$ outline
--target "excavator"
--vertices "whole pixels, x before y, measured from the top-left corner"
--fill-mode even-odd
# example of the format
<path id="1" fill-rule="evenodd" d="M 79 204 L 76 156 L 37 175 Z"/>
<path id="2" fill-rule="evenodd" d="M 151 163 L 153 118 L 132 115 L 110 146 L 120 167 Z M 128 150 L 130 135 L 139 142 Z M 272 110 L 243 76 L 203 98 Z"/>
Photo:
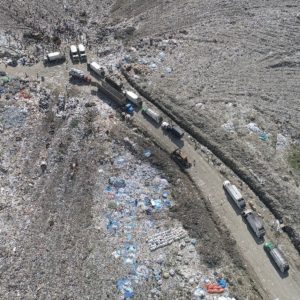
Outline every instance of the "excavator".
<path id="1" fill-rule="evenodd" d="M 171 157 L 181 168 L 186 169 L 191 167 L 191 163 L 189 161 L 187 155 L 183 153 L 181 149 L 177 148 L 171 153 Z"/>

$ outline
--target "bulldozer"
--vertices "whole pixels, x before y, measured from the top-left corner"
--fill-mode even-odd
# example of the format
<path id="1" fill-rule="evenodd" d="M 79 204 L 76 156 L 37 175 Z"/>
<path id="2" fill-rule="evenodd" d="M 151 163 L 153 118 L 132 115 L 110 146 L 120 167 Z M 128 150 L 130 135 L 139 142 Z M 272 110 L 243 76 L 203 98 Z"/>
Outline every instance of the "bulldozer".
<path id="1" fill-rule="evenodd" d="M 187 156 L 180 150 L 182 149 L 177 148 L 171 153 L 171 157 L 181 168 L 186 169 L 191 167 L 191 163 L 189 161 Z"/>

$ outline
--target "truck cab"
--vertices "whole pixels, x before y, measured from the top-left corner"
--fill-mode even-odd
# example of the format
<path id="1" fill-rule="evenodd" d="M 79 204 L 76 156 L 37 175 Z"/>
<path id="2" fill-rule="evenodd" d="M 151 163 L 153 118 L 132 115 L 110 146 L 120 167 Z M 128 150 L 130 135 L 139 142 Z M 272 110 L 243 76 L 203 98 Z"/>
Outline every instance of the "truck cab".
<path id="1" fill-rule="evenodd" d="M 87 56 L 86 58 L 86 53 L 85 46 L 83 44 L 79 44 L 78 46 L 78 50 L 81 62 L 86 62 Z"/>
<path id="2" fill-rule="evenodd" d="M 77 48 L 75 45 L 71 45 L 70 48 L 70 56 L 72 61 L 75 62 L 79 62 L 79 57 L 78 53 Z"/>

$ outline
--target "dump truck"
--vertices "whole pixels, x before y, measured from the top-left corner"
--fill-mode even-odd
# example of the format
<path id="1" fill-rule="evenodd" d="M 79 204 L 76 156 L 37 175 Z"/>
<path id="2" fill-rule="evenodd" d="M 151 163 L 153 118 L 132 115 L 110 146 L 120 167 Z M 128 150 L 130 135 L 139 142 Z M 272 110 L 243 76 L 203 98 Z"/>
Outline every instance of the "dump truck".
<path id="1" fill-rule="evenodd" d="M 147 116 L 151 118 L 153 120 L 158 124 L 160 124 L 162 122 L 162 118 L 159 113 L 158 113 L 151 109 L 146 106 L 145 105 L 142 109 L 142 113 Z"/>
<path id="2" fill-rule="evenodd" d="M 168 122 L 163 122 L 162 125 L 162 129 L 174 136 L 174 137 L 179 139 L 183 137 L 184 133 L 179 127 L 175 125 L 175 126 L 170 125 Z"/>
<path id="3" fill-rule="evenodd" d="M 188 159 L 187 155 L 184 153 L 183 153 L 181 149 L 177 148 L 171 153 L 171 157 L 175 162 L 179 164 L 180 167 L 186 169 L 191 167 L 191 164 Z"/>
<path id="4" fill-rule="evenodd" d="M 86 55 L 85 46 L 83 44 L 79 44 L 78 47 L 78 51 L 81 62 L 85 62 L 87 58 Z"/>
<path id="5" fill-rule="evenodd" d="M 128 100 L 137 106 L 140 106 L 142 103 L 142 101 L 139 96 L 134 93 L 131 91 L 127 91 L 129 90 L 125 91 L 125 94 Z"/>
<path id="6" fill-rule="evenodd" d="M 262 239 L 265 234 L 265 230 L 261 219 L 255 212 L 250 209 L 247 209 L 242 212 L 242 215 L 245 219 L 255 234 L 257 238 Z"/>
<path id="7" fill-rule="evenodd" d="M 280 271 L 280 272 L 284 273 L 288 271 L 289 269 L 289 265 L 286 259 L 281 251 L 271 242 L 266 242 L 264 245 L 264 249 L 273 260 L 277 266 Z"/>
<path id="8" fill-rule="evenodd" d="M 70 56 L 72 61 L 75 62 L 79 62 L 79 57 L 77 47 L 75 45 L 71 45 L 70 48 Z"/>
<path id="9" fill-rule="evenodd" d="M 92 63 L 88 63 L 88 69 L 97 75 L 103 78 L 104 78 L 105 74 L 105 72 L 104 68 L 100 67 L 100 65 L 99 64 L 95 62 L 90 62 Z"/>
<path id="10" fill-rule="evenodd" d="M 225 182 L 224 180 L 223 186 L 224 188 L 232 199 L 240 209 L 244 209 L 246 205 L 245 201 L 243 198 L 243 197 L 235 185 L 232 185 L 227 179 Z"/>
<path id="11" fill-rule="evenodd" d="M 73 68 L 69 71 L 69 75 L 74 79 L 78 79 L 86 82 L 89 83 L 91 82 L 91 77 L 87 75 L 82 71 L 78 69 Z"/>
<path id="12" fill-rule="evenodd" d="M 44 63 L 47 64 L 45 63 L 57 62 L 61 62 L 65 61 L 65 57 L 64 53 L 57 51 L 59 52 L 48 53 L 44 58 Z"/>

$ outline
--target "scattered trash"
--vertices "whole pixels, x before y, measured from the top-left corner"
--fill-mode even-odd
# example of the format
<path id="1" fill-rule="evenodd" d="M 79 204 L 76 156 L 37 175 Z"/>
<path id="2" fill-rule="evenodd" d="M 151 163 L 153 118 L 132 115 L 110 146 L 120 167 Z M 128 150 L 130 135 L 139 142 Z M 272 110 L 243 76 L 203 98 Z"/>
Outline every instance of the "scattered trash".
<path id="1" fill-rule="evenodd" d="M 165 74 L 167 74 L 167 75 L 172 73 L 173 70 L 171 69 L 173 68 L 167 67 L 165 69 Z"/>
<path id="2" fill-rule="evenodd" d="M 177 241 L 187 236 L 187 232 L 184 229 L 180 228 L 176 228 L 174 229 L 170 229 L 156 234 L 149 239 L 148 242 L 150 250 L 153 251 L 159 248 L 161 248 L 171 244 L 175 241 Z"/>
<path id="3" fill-rule="evenodd" d="M 276 150 L 278 151 L 282 151 L 285 150 L 288 145 L 288 141 L 287 137 L 286 137 L 283 135 L 279 133 L 280 134 L 277 134 Z"/>
<path id="4" fill-rule="evenodd" d="M 269 135 L 267 133 L 263 132 L 259 135 L 259 139 L 263 141 L 267 141 L 269 139 Z"/>
<path id="5" fill-rule="evenodd" d="M 124 299 L 129 299 L 134 297 L 134 294 L 131 281 L 130 281 L 126 279 L 119 279 L 116 285 L 118 290 L 124 295 Z"/>
<path id="6" fill-rule="evenodd" d="M 217 282 L 220 287 L 225 288 L 226 288 L 228 284 L 227 285 L 227 281 L 223 278 L 219 279 L 218 278 Z"/>
<path id="7" fill-rule="evenodd" d="M 144 152 L 144 156 L 147 158 L 149 158 L 152 154 L 150 149 L 145 149 Z"/>
<path id="8" fill-rule="evenodd" d="M 229 132 L 234 132 L 235 130 L 235 129 L 234 125 L 232 121 L 228 121 L 228 122 L 220 126 L 223 128 L 223 129 Z"/>
<path id="9" fill-rule="evenodd" d="M 258 134 L 262 132 L 262 130 L 258 127 L 256 123 L 250 122 L 252 123 L 247 124 L 246 127 L 249 131 L 256 133 L 258 133 Z"/>
<path id="10" fill-rule="evenodd" d="M 198 286 L 198 288 L 197 286 L 194 292 L 194 296 L 196 297 L 199 297 L 200 299 L 204 299 L 206 295 L 206 293 L 202 288 Z"/>
<path id="11" fill-rule="evenodd" d="M 152 62 L 152 63 L 149 64 L 149 67 L 153 70 L 157 69 L 157 64 L 156 64 Z"/>
<path id="12" fill-rule="evenodd" d="M 121 178 L 117 177 L 110 177 L 109 179 L 109 183 L 115 187 L 118 188 L 122 188 L 126 186 L 125 180 Z"/>
<path id="13" fill-rule="evenodd" d="M 207 284 L 206 283 L 205 287 L 208 293 L 211 294 L 215 294 L 215 293 L 219 294 L 224 292 L 225 290 L 225 289 L 221 287 L 217 284 L 211 283 Z"/>
<path id="14" fill-rule="evenodd" d="M 159 55 L 161 61 L 164 61 L 166 56 L 165 52 L 160 52 Z"/>

